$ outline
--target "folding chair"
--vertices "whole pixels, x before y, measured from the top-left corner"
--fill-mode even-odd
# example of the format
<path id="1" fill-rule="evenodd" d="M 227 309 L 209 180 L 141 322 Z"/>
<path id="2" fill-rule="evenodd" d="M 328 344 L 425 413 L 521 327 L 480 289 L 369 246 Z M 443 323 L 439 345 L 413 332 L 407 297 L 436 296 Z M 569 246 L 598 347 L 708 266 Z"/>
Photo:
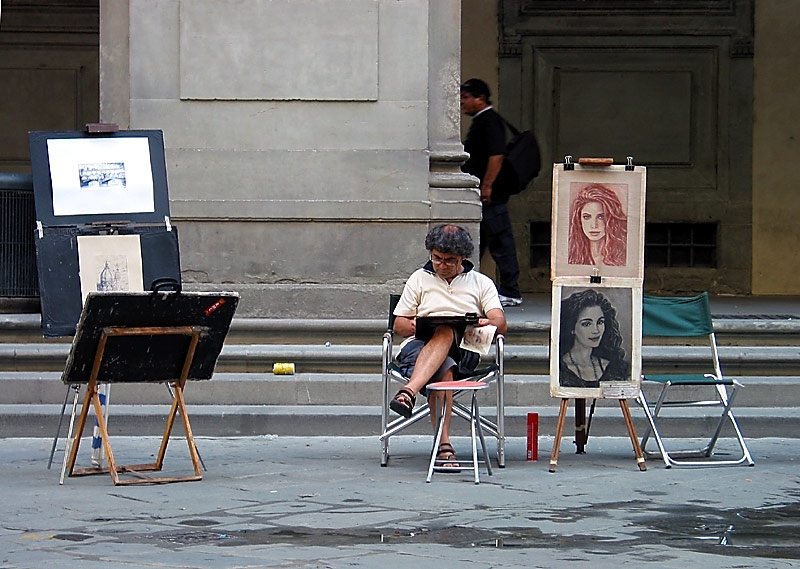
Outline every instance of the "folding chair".
<path id="1" fill-rule="evenodd" d="M 430 415 L 430 409 L 428 403 L 417 405 L 411 417 L 407 418 L 401 417 L 391 420 L 389 404 L 393 395 L 391 388 L 393 380 L 405 385 L 409 380 L 393 360 L 393 327 L 395 318 L 393 313 L 401 295 L 390 294 L 388 327 L 382 338 L 382 401 L 381 424 L 382 433 L 380 439 L 382 447 L 381 466 L 387 466 L 389 455 L 389 439 L 403 430 Z M 498 334 L 495 339 L 495 360 L 490 366 L 477 368 L 473 373 L 459 379 L 477 382 L 496 382 L 496 413 L 495 422 L 488 420 L 485 414 L 481 414 L 481 427 L 483 431 L 497 438 L 497 461 L 500 468 L 505 468 L 504 401 L 504 336 Z M 455 400 L 465 392 L 456 390 L 453 394 L 453 413 L 469 422 L 472 417 L 471 408 Z"/>
<path id="2" fill-rule="evenodd" d="M 709 345 L 709 367 L 713 368 L 713 373 L 675 374 L 643 374 L 643 381 L 661 384 L 662 389 L 655 404 L 648 403 L 643 390 L 638 399 L 646 415 L 649 425 L 642 438 L 641 447 L 646 454 L 655 455 L 660 454 L 667 468 L 674 466 L 729 466 L 746 464 L 752 467 L 754 463 L 732 410 L 738 389 L 744 386 L 737 381 L 723 377 L 713 328 L 708 293 L 703 293 L 695 297 L 643 297 L 642 336 L 705 338 Z M 662 410 L 673 407 L 714 407 L 722 410 L 712 435 L 704 447 L 694 450 L 667 450 L 659 425 L 663 426 L 665 419 L 661 417 Z M 741 457 L 729 460 L 711 459 L 726 420 L 730 423 L 741 450 Z M 686 388 L 697 397 L 704 397 L 703 392 L 713 391 L 707 399 L 667 400 L 668 393 L 678 388 Z M 651 431 L 659 450 L 647 452 L 646 447 Z"/>

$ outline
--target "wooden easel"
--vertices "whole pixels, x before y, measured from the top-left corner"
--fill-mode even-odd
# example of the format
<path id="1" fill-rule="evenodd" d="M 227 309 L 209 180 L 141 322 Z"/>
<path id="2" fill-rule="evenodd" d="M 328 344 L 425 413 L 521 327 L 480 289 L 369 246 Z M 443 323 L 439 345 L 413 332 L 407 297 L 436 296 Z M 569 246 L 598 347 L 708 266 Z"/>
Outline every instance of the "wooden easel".
<path id="1" fill-rule="evenodd" d="M 585 447 L 588 439 L 592 413 L 591 411 L 588 424 L 586 418 L 586 399 L 577 397 L 573 397 L 575 401 L 575 442 L 578 454 L 585 454 Z M 641 447 L 637 437 L 626 398 L 620 393 L 619 402 L 640 471 L 646 471 L 647 468 Z M 562 398 L 550 463 L 549 472 L 556 472 L 559 451 L 568 405 L 570 397 Z M 611 167 L 614 162 L 613 158 L 579 158 L 578 165 L 590 167 Z M 599 284 L 603 281 L 596 267 L 593 275 L 589 276 L 589 284 Z M 575 165 L 572 161 L 572 156 L 565 156 L 564 171 L 575 170 Z M 632 157 L 628 156 L 624 171 L 635 171 Z M 643 201 L 641 201 L 641 219 L 644 219 Z M 635 279 L 641 287 L 641 275 Z M 556 206 L 554 205 L 554 215 L 553 222 L 555 223 Z M 630 277 L 625 277 L 629 280 L 635 280 Z M 554 192 L 554 200 L 558 194 Z M 592 403 L 592 412 L 595 407 Z M 555 264 L 555 256 L 552 260 Z M 611 399 L 617 397 L 606 397 Z"/>
<path id="2" fill-rule="evenodd" d="M 193 436 L 186 409 L 183 392 L 195 354 L 200 335 L 208 329 L 202 326 L 173 326 L 171 327 L 106 327 L 102 329 L 76 432 L 71 447 L 68 465 L 69 477 L 90 475 L 108 472 L 111 476 L 114 485 L 126 485 L 146 483 L 164 483 L 186 481 L 196 481 L 202 479 L 199 456 L 195 446 Z M 163 336 L 166 335 L 182 335 L 191 337 L 178 382 L 174 382 L 174 396 L 156 461 L 152 463 L 120 466 L 116 466 L 110 443 L 105 419 L 98 392 L 98 378 L 105 349 L 108 338 L 119 336 Z M 141 474 L 142 471 L 158 471 L 162 469 L 164 457 L 174 422 L 176 413 L 180 413 L 194 470 L 194 476 L 156 478 L 146 475 L 141 478 L 129 480 L 120 480 L 119 473 L 126 472 Z M 74 469 L 79 446 L 91 403 L 94 408 L 108 464 L 108 468 L 90 468 Z"/>
<path id="3" fill-rule="evenodd" d="M 628 404 L 626 399 L 620 397 L 619 402 L 636 458 L 636 462 L 641 472 L 647 470 L 646 463 L 635 431 Z M 569 398 L 563 398 L 561 402 L 554 443 L 548 472 L 555 472 L 556 470 L 561 440 L 569 402 Z M 575 399 L 576 405 L 576 444 L 578 448 L 578 453 L 582 453 L 588 437 L 588 431 L 585 421 L 585 399 Z"/>

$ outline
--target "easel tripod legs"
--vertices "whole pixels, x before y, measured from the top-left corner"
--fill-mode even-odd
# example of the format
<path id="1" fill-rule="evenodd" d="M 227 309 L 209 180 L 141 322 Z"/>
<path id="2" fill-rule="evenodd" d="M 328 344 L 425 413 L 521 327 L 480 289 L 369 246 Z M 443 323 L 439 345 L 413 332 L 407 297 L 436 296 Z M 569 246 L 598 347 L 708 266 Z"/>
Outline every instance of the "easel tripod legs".
<path id="1" fill-rule="evenodd" d="M 207 471 L 206 466 L 200 454 L 195 445 L 195 451 L 202 467 L 203 471 Z M 165 383 L 166 386 L 173 400 L 174 400 L 175 396 L 175 392 L 173 388 L 169 383 Z"/>
<path id="2" fill-rule="evenodd" d="M 626 399 L 619 399 L 620 405 L 629 436 L 632 442 L 638 468 L 642 471 L 646 471 L 646 466 L 642 451 L 636 435 L 628 404 Z M 565 398 L 561 402 L 560 409 L 550 463 L 549 472 L 556 472 L 559 451 L 568 405 L 569 399 Z M 586 439 L 581 437 L 580 442 L 586 444 Z M 581 409 L 585 414 L 585 404 Z M 576 404 L 576 415 L 579 411 L 578 407 Z M 576 424 L 579 424 L 577 417 L 576 418 Z M 579 435 L 576 431 L 576 439 Z M 581 448 L 579 444 L 579 453 Z"/>
<path id="3" fill-rule="evenodd" d="M 69 398 L 70 390 L 75 390 L 75 396 L 73 402 L 73 406 L 70 425 L 74 422 L 74 418 L 76 413 L 79 389 L 79 385 L 69 385 L 67 388 L 64 401 L 62 405 L 57 428 L 52 444 L 47 467 L 48 471 L 51 468 L 60 432 L 67 403 Z M 69 442 L 67 441 L 66 449 L 69 449 Z M 68 435 L 68 440 L 71 433 L 71 431 Z M 65 450 L 66 455 L 67 450 Z"/>
<path id="4" fill-rule="evenodd" d="M 195 447 L 190 424 L 187 418 L 182 386 L 175 384 L 175 397 L 171 406 L 167 423 L 155 463 L 121 466 L 117 466 L 110 443 L 106 424 L 97 390 L 97 385 L 95 381 L 91 381 L 88 386 L 82 409 L 71 445 L 69 456 L 65 463 L 65 469 L 71 477 L 109 472 L 114 485 L 125 485 L 145 483 L 156 483 L 201 480 L 202 476 L 199 458 Z M 141 479 L 129 480 L 120 480 L 119 472 L 129 472 L 140 473 L 144 471 L 161 470 L 167 446 L 176 415 L 179 411 L 183 421 L 188 447 L 194 470 L 194 476 L 190 476 L 178 478 L 159 478 L 145 477 Z M 94 407 L 105 453 L 108 467 L 104 468 L 96 468 L 74 469 L 82 434 L 87 420 L 90 404 Z"/>
<path id="5" fill-rule="evenodd" d="M 556 430 L 552 453 L 550 463 L 549 472 L 554 473 L 556 470 L 560 445 L 561 439 L 562 438 L 564 425 L 569 399 L 563 398 L 561 402 L 559 415 Z"/>
<path id="6" fill-rule="evenodd" d="M 641 447 L 638 440 L 630 413 L 629 407 L 626 399 L 620 399 L 619 401 L 626 424 L 629 436 L 632 442 L 637 464 L 640 470 L 645 472 L 647 468 Z"/>
<path id="7" fill-rule="evenodd" d="M 74 425 L 80 389 L 80 385 L 73 385 L 69 387 L 74 390 L 74 394 L 73 405 L 69 423 L 67 437 L 65 443 L 64 453 L 60 475 L 59 484 L 63 485 L 66 472 L 69 455 L 73 439 L 74 431 Z M 51 454 L 51 462 L 52 460 L 52 452 Z"/>

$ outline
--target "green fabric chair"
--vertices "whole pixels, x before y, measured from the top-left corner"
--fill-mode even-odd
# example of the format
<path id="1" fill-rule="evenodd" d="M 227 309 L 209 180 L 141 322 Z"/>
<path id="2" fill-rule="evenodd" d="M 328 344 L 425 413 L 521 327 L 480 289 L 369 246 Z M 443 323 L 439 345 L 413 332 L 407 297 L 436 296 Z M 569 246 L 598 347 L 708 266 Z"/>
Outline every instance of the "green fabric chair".
<path id="1" fill-rule="evenodd" d="M 646 454 L 661 456 L 667 468 L 674 466 L 712 466 L 755 465 L 732 410 L 733 404 L 738 390 L 743 384 L 723 376 L 713 327 L 708 294 L 704 293 L 694 297 L 663 297 L 643 296 L 642 335 L 648 336 L 694 338 L 705 338 L 709 346 L 709 367 L 714 371 L 706 373 L 643 374 L 643 381 L 661 384 L 662 388 L 656 404 L 648 403 L 643 389 L 638 401 L 645 411 L 649 424 L 642 438 L 641 447 Z M 668 418 L 660 416 L 663 410 L 672 407 L 704 407 L 721 408 L 721 412 L 713 433 L 704 447 L 696 450 L 667 450 L 659 425 Z M 734 459 L 715 459 L 711 458 L 726 421 L 730 423 L 741 450 L 741 457 Z M 708 398 L 675 401 L 666 399 L 669 392 L 681 388 L 695 396 Z M 648 452 L 646 446 L 652 432 L 659 451 Z M 702 394 L 710 392 L 708 396 Z"/>
<path id="2" fill-rule="evenodd" d="M 381 434 L 380 439 L 382 448 L 381 466 L 387 466 L 389 455 L 389 439 L 411 425 L 431 414 L 428 403 L 418 404 L 410 418 L 399 417 L 392 420 L 389 404 L 393 396 L 392 383 L 406 384 L 409 380 L 394 362 L 393 341 L 394 310 L 401 296 L 392 293 L 389 304 L 388 327 L 382 338 L 382 391 Z M 460 379 L 471 381 L 492 382 L 496 383 L 496 417 L 494 422 L 487 419 L 484 413 L 480 418 L 482 430 L 497 438 L 497 461 L 500 468 L 505 468 L 504 399 L 504 336 L 498 334 L 495 339 L 495 353 L 494 362 L 487 366 L 478 368 L 471 374 Z M 454 391 L 453 414 L 468 421 L 472 420 L 472 409 L 455 400 L 464 392 Z"/>

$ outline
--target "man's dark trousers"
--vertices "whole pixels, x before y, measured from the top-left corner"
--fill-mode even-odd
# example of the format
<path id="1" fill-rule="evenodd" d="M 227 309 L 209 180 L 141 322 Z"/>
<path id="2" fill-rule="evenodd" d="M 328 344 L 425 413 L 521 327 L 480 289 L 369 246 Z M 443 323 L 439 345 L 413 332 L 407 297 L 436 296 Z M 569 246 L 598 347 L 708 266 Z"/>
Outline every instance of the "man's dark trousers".
<path id="1" fill-rule="evenodd" d="M 518 284 L 520 272 L 516 254 L 516 247 L 507 204 L 492 204 L 483 206 L 483 218 L 480 225 L 480 254 L 482 258 L 487 247 L 497 267 L 499 276 L 498 291 L 500 295 L 513 298 L 521 298 L 521 292 Z"/>

